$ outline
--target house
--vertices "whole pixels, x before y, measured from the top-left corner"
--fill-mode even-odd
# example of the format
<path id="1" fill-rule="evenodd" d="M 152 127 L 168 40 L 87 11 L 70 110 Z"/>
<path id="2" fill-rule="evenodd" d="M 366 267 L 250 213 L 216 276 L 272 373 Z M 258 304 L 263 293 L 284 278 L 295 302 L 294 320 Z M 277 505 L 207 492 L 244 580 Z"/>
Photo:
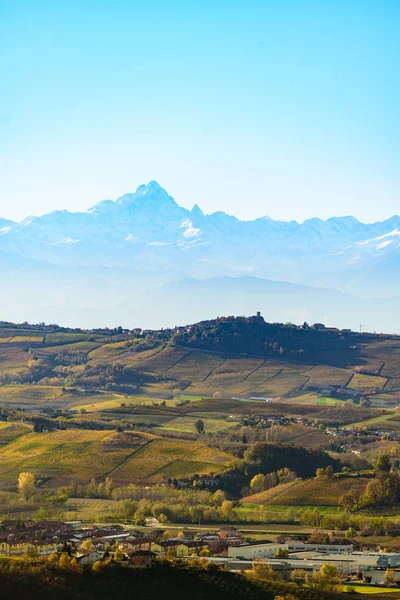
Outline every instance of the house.
<path id="1" fill-rule="evenodd" d="M 230 526 L 222 528 L 219 530 L 219 537 L 224 539 L 229 538 L 235 538 L 240 537 L 240 535 L 238 531 L 235 527 L 228 527 Z"/>
<path id="2" fill-rule="evenodd" d="M 206 546 L 202 541 L 188 540 L 189 541 L 183 541 L 176 546 L 176 557 L 185 557 L 190 556 L 194 554 L 198 555 L 201 550 Z"/>
<path id="3" fill-rule="evenodd" d="M 125 543 L 133 550 L 153 550 L 153 544 L 155 543 L 154 538 L 155 537 L 149 536 L 145 537 L 143 537 L 135 539 L 130 539 Z M 161 552 L 162 548 L 160 546 L 160 550 L 156 550 Z"/>
<path id="4" fill-rule="evenodd" d="M 147 550 L 136 550 L 128 553 L 129 566 L 133 568 L 138 568 L 145 569 L 154 568 L 156 565 L 156 555 L 154 552 Z"/>
<path id="5" fill-rule="evenodd" d="M 12 542 L 4 541 L 0 542 L 0 554 L 11 556 L 22 556 L 28 554 L 35 554 L 41 556 L 47 556 L 58 551 L 59 549 L 59 541 L 55 539 L 36 541 L 38 540 L 22 540 L 14 539 Z"/>
<path id="6" fill-rule="evenodd" d="M 104 552 L 102 552 L 95 550 L 91 550 L 93 551 L 82 551 L 82 554 L 78 557 L 77 558 L 78 562 L 82 565 L 89 566 L 93 566 L 94 563 L 98 561 L 103 559 L 104 555 Z"/>

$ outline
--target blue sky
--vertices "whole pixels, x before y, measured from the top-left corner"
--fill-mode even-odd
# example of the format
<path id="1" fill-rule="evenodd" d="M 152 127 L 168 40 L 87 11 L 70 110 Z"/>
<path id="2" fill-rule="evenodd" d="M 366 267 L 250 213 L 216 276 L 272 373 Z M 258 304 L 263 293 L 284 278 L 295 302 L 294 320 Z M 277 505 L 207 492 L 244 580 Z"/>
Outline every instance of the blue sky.
<path id="1" fill-rule="evenodd" d="M 352 214 L 365 221 L 382 219 L 399 212 L 400 168 L 399 2 L 395 0 L 270 0 L 102 1 L 0 0 L 0 216 L 17 219 L 58 209 L 83 210 L 104 198 L 115 198 L 155 178 L 181 204 L 190 208 L 196 202 L 208 213 L 221 209 L 245 219 L 266 215 L 287 220 Z"/>

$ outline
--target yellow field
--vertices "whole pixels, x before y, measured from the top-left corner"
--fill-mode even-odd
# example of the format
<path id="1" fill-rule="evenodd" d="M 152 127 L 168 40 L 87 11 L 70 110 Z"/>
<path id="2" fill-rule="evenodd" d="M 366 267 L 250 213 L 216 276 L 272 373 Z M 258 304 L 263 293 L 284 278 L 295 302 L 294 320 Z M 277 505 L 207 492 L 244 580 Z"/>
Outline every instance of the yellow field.
<path id="1" fill-rule="evenodd" d="M 38 479 L 48 480 L 48 485 L 59 485 L 64 482 L 75 481 L 87 482 L 92 478 L 103 478 L 110 475 L 118 483 L 143 482 L 153 483 L 165 480 L 173 472 L 176 477 L 181 472 L 187 474 L 218 472 L 233 460 L 232 456 L 217 449 L 209 448 L 204 443 L 160 438 L 147 433 L 118 433 L 111 431 L 77 430 L 73 429 L 48 433 L 26 433 L 29 429 L 20 432 L 14 431 L 15 436 L 19 433 L 21 437 L 13 440 L 6 426 L 0 429 L 0 443 L 3 435 L 10 435 L 4 446 L 0 445 L 0 476 L 2 487 L 15 486 L 20 471 L 28 471 L 34 473 Z"/>
<path id="2" fill-rule="evenodd" d="M 341 369 L 336 367 L 333 367 L 317 365 L 307 372 L 309 379 L 308 385 L 312 386 L 314 385 L 318 386 L 327 385 L 338 385 L 345 386 L 352 376 L 352 372 L 345 369 Z"/>
<path id="3" fill-rule="evenodd" d="M 232 462 L 233 457 L 228 454 L 213 448 L 209 448 L 200 442 L 191 442 L 183 440 L 173 440 L 156 438 L 138 450 L 135 454 L 112 473 L 113 480 L 124 482 L 137 481 L 148 484 L 152 484 L 164 480 L 168 477 L 176 477 L 219 472 L 223 466 Z M 208 453 L 203 457 L 203 453 L 206 449 Z"/>
<path id="4" fill-rule="evenodd" d="M 43 338 L 43 334 L 39 335 L 17 335 L 10 339 L 9 343 L 35 343 L 37 344 L 42 342 Z"/>
<path id="5" fill-rule="evenodd" d="M 0 403 L 6 404 L 33 405 L 37 405 L 45 403 L 51 403 L 62 397 L 63 393 L 61 387 L 43 386 L 13 385 L 8 385 L 6 386 L 0 386 Z"/>
<path id="6" fill-rule="evenodd" d="M 349 388 L 354 389 L 371 389 L 382 390 L 388 380 L 384 377 L 368 375 L 357 373 L 352 376 L 352 378 L 348 385 Z"/>
<path id="7" fill-rule="evenodd" d="M 304 480 L 299 479 L 293 482 L 286 484 L 282 484 L 276 487 L 261 493 L 248 496 L 242 500 L 245 503 L 251 503 L 267 505 L 312 505 L 337 506 L 339 502 L 340 497 L 352 489 L 358 489 L 364 491 L 369 479 L 360 477 L 361 478 L 337 478 L 335 477 L 331 479 L 323 478 L 316 478 Z"/>

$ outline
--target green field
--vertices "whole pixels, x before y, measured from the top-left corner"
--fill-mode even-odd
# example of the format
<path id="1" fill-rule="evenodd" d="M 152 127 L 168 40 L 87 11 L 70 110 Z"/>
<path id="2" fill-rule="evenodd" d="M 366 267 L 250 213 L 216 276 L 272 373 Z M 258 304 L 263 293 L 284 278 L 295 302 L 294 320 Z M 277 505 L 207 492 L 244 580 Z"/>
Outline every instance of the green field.
<path id="1" fill-rule="evenodd" d="M 173 419 L 168 423 L 163 425 L 161 429 L 171 430 L 186 433 L 196 433 L 195 424 L 199 417 L 195 416 L 191 417 L 178 417 Z M 223 419 L 204 418 L 203 420 L 206 433 L 214 433 L 222 431 L 232 427 L 237 426 L 237 422 L 227 421 Z"/>
<path id="2" fill-rule="evenodd" d="M 377 425 L 381 425 L 386 428 L 396 426 L 396 422 L 393 423 L 392 418 L 397 415 L 393 412 L 387 412 L 386 414 L 368 419 L 358 422 L 352 424 L 352 427 L 359 428 L 372 426 Z"/>
<path id="3" fill-rule="evenodd" d="M 65 517 L 66 520 L 80 520 L 88 522 L 95 521 L 102 517 L 106 517 L 116 511 L 119 502 L 113 500 L 105 499 L 69 498 L 66 504 Z"/>

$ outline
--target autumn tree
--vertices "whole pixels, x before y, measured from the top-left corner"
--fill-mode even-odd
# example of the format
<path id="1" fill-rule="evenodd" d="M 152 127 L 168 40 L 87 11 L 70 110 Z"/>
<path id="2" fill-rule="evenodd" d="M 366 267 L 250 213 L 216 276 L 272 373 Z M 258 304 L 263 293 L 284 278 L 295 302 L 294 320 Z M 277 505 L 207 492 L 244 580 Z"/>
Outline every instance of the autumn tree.
<path id="1" fill-rule="evenodd" d="M 325 470 L 325 476 L 329 478 L 332 478 L 334 474 L 334 471 L 332 466 L 330 465 L 328 465 Z"/>
<path id="2" fill-rule="evenodd" d="M 18 483 L 18 488 L 21 495 L 23 499 L 27 501 L 31 498 L 34 493 L 35 489 L 35 476 L 31 473 L 27 472 L 23 472 L 19 474 Z"/>
<path id="3" fill-rule="evenodd" d="M 234 513 L 233 505 L 232 501 L 226 500 L 224 500 L 221 507 L 221 511 L 222 517 L 226 519 L 226 520 L 230 520 L 234 517 L 235 511 Z"/>
<path id="4" fill-rule="evenodd" d="M 313 574 L 309 584 L 313 587 L 326 591 L 340 591 L 340 581 L 337 568 L 335 565 L 328 563 L 324 563 L 321 567 L 319 571 Z"/>
<path id="5" fill-rule="evenodd" d="M 390 587 L 396 585 L 396 574 L 394 570 L 389 568 L 385 571 L 384 578 L 385 584 Z"/>
<path id="6" fill-rule="evenodd" d="M 263 474 L 259 473 L 252 478 L 250 482 L 250 488 L 251 492 L 256 494 L 257 493 L 264 491 L 265 487 L 265 477 Z"/>
<path id="7" fill-rule="evenodd" d="M 304 569 L 296 568 L 298 569 L 294 569 L 291 573 L 291 581 L 298 584 L 302 584 L 305 582 L 307 575 L 306 571 Z"/>
<path id="8" fill-rule="evenodd" d="M 269 580 L 274 578 L 274 573 L 272 567 L 264 557 L 260 557 L 253 560 L 252 565 L 252 574 L 256 579 Z"/>
<path id="9" fill-rule="evenodd" d="M 277 471 L 277 478 L 280 484 L 281 483 L 289 483 L 295 481 L 297 478 L 297 474 L 293 471 L 286 467 L 285 467 Z"/>

